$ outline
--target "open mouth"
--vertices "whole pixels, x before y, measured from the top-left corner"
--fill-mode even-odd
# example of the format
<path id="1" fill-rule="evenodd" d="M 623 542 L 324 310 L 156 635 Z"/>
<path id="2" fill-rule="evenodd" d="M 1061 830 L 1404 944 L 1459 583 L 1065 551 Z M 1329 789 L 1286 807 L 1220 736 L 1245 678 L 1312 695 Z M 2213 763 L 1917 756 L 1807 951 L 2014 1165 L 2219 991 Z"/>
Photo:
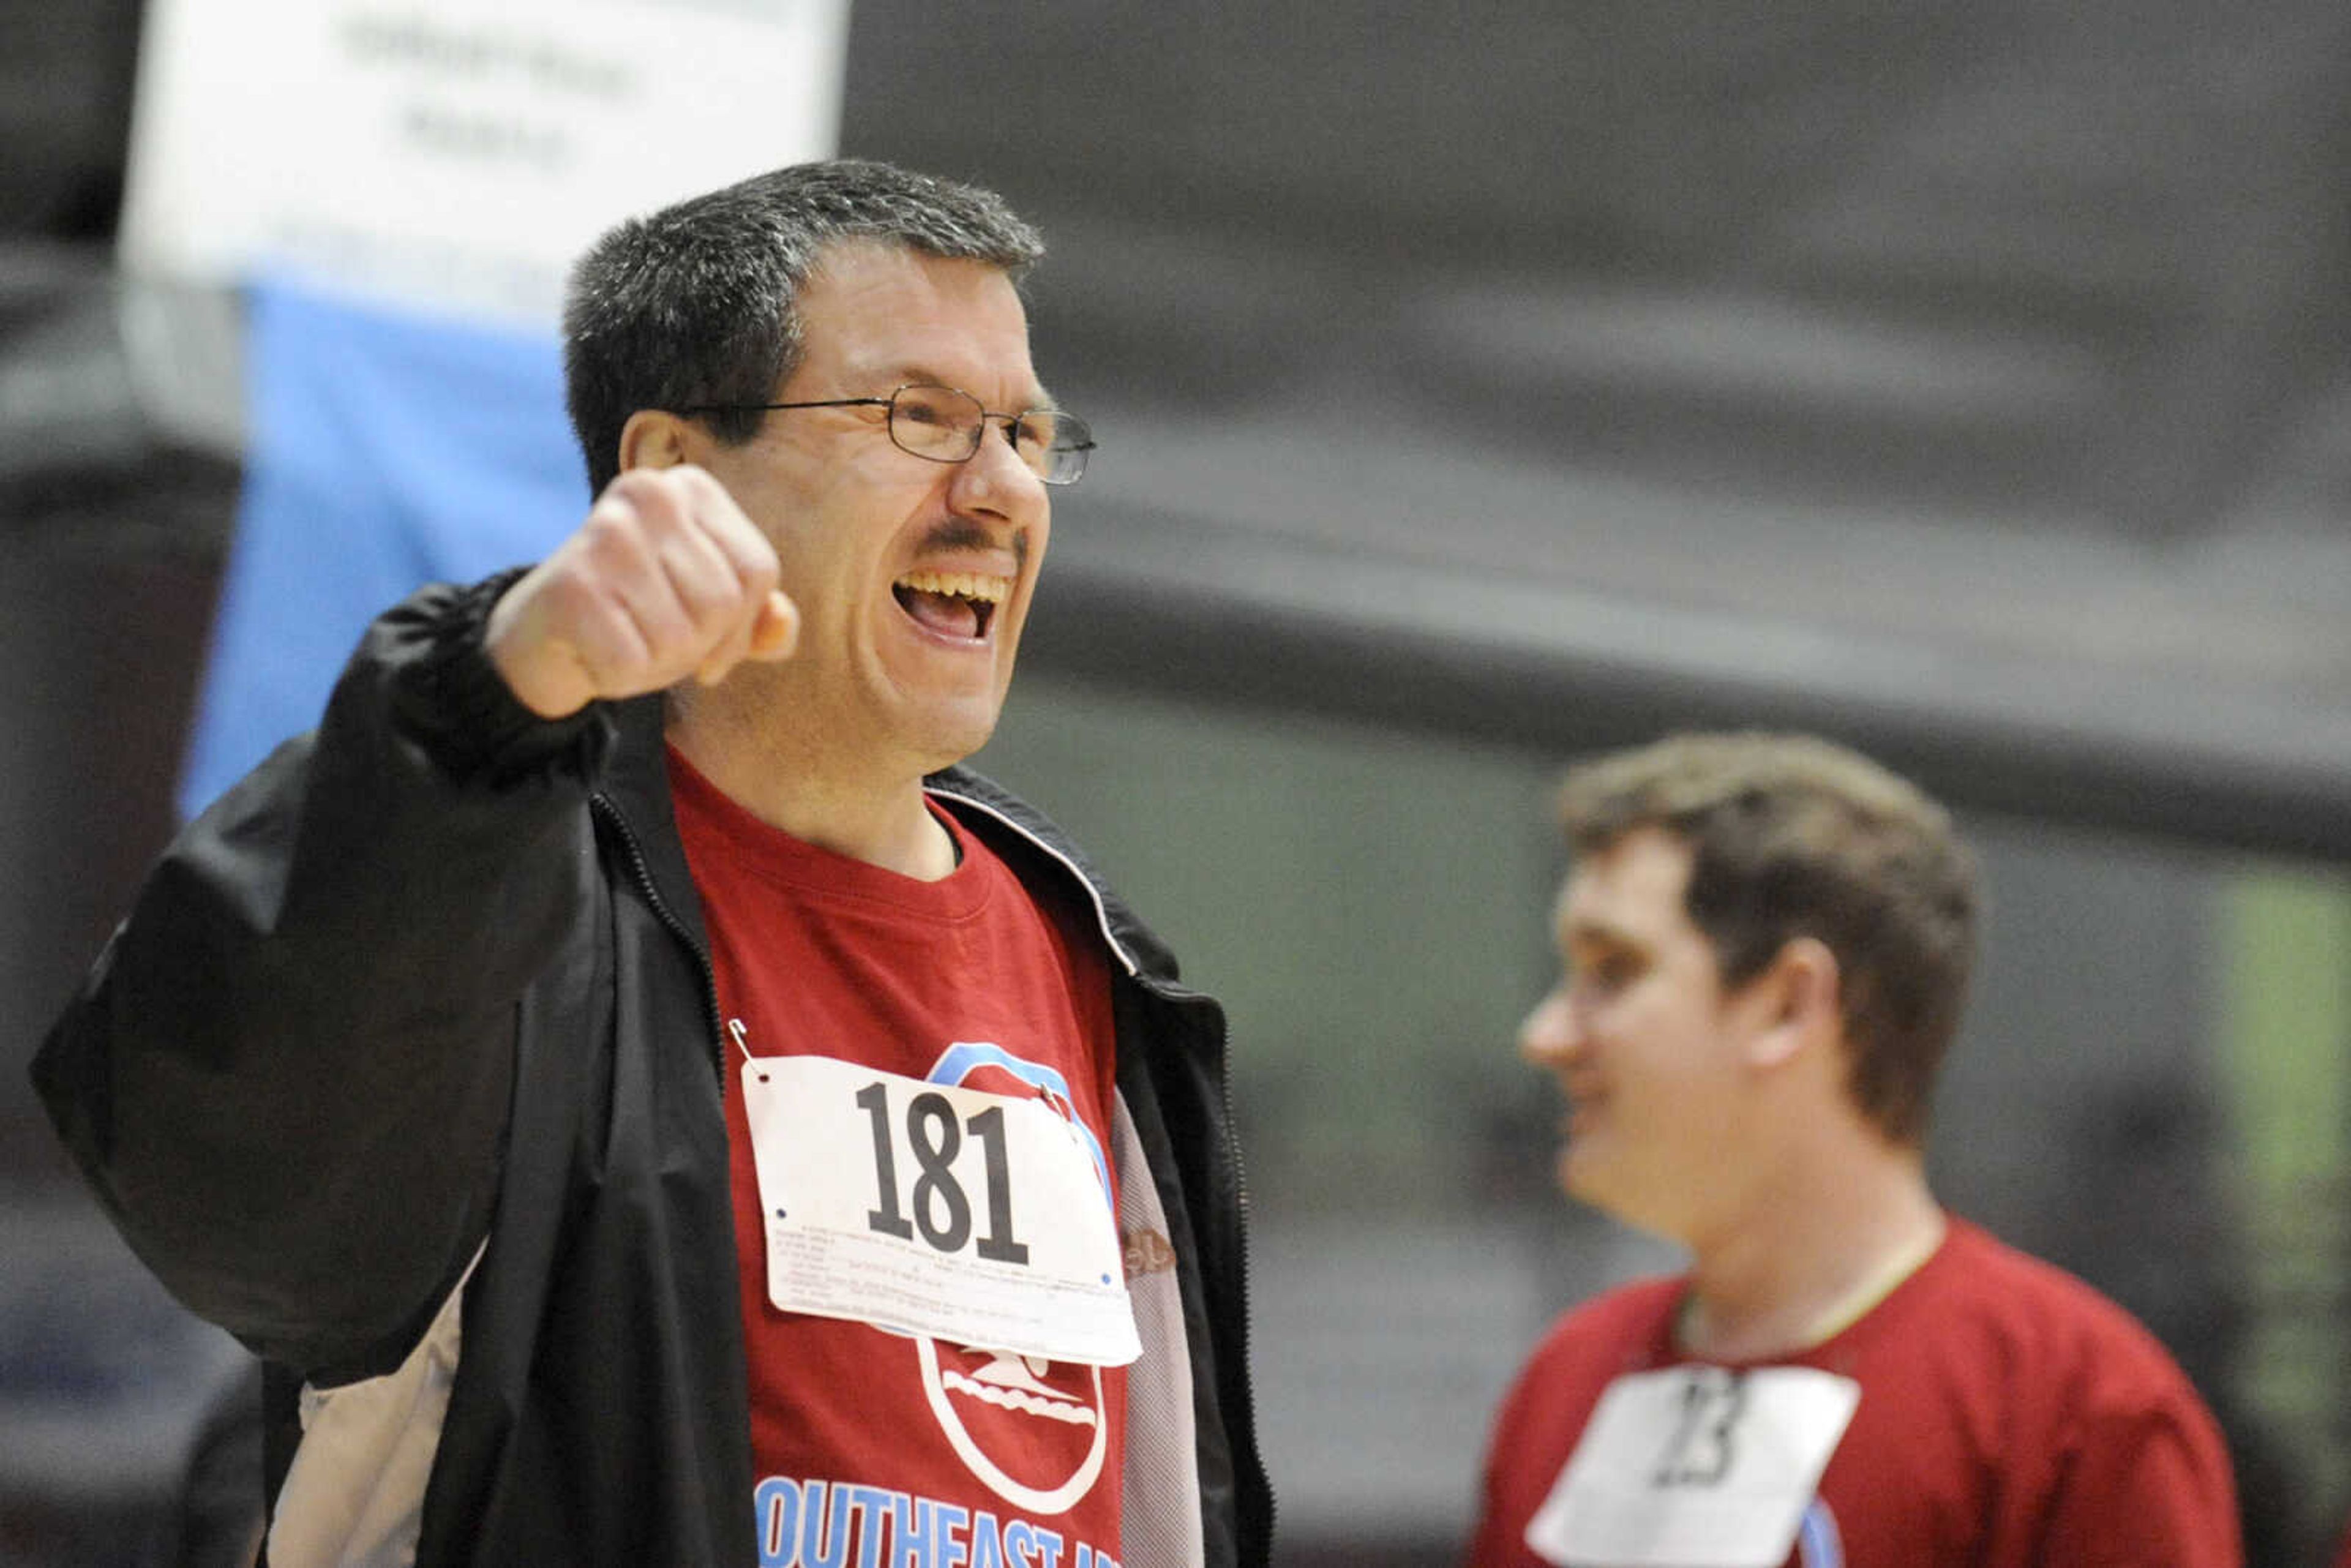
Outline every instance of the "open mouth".
<path id="1" fill-rule="evenodd" d="M 1010 579 L 974 572 L 919 570 L 904 575 L 893 584 L 893 598 L 914 621 L 942 635 L 971 641 L 985 640 L 998 605 L 1010 590 Z"/>

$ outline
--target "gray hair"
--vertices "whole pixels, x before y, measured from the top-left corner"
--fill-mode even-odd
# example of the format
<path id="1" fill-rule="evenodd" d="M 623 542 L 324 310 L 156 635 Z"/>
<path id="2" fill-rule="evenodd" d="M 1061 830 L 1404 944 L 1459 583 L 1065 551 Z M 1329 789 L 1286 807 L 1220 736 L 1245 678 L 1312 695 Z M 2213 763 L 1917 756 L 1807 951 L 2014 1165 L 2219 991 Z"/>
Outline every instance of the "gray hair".
<path id="1" fill-rule="evenodd" d="M 620 434 L 631 415 L 643 409 L 765 402 L 797 367 L 805 350 L 796 301 L 828 246 L 866 238 L 941 258 L 977 260 L 1001 268 L 1017 282 L 1044 253 L 1040 236 L 991 192 L 869 161 L 835 160 L 778 169 L 621 224 L 596 241 L 572 269 L 563 315 L 568 410 L 596 492 L 618 473 Z M 729 444 L 747 440 L 759 425 L 758 413 L 714 414 L 714 433 Z"/>

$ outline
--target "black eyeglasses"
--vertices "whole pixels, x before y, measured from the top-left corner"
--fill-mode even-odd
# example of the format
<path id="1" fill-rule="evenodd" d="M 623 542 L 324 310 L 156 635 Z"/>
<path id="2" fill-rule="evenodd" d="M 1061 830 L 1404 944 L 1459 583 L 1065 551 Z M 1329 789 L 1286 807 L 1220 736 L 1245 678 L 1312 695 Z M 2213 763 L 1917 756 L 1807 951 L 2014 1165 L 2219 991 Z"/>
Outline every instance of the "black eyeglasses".
<path id="1" fill-rule="evenodd" d="M 1019 457 L 1048 485 L 1067 486 L 1081 478 L 1095 444 L 1089 425 L 1077 416 L 1055 408 L 1032 408 L 1015 414 L 987 412 L 978 399 L 960 390 L 936 385 L 910 382 L 887 396 L 786 402 L 695 405 L 677 411 L 687 414 L 862 406 L 887 407 L 887 431 L 893 444 L 909 455 L 948 465 L 967 461 L 977 452 L 989 421 L 1002 423 Z"/>

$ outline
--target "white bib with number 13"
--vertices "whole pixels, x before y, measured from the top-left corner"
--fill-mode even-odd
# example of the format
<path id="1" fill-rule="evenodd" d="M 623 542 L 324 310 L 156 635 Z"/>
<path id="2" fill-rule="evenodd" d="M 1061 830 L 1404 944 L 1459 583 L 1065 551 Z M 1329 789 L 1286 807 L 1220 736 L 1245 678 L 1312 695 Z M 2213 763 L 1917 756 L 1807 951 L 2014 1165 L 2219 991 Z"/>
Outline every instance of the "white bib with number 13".
<path id="1" fill-rule="evenodd" d="M 1807 1367 L 1771 1367 L 1739 1372 L 1714 1365 L 1688 1365 L 1619 1377 L 1605 1389 L 1571 1458 L 1526 1530 L 1527 1544 L 1548 1562 L 1563 1565 L 1603 1564 L 1617 1568 L 1776 1568 L 1786 1561 L 1822 1474 L 1860 1400 L 1860 1385 L 1851 1379 Z"/>

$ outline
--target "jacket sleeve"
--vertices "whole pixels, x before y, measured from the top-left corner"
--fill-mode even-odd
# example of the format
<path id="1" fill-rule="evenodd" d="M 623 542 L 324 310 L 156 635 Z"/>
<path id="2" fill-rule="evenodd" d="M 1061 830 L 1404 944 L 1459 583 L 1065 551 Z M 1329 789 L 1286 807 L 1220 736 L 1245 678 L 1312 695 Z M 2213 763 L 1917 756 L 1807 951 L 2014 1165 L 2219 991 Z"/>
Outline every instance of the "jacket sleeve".
<path id="1" fill-rule="evenodd" d="M 486 1233 L 512 1082 L 515 1003 L 581 914 L 590 836 L 585 800 L 610 729 L 600 709 L 549 724 L 515 703 L 482 649 L 482 628 L 512 573 L 467 589 L 428 588 L 377 621 L 340 677 L 318 731 L 287 743 L 175 837 L 34 1061 L 35 1085 L 67 1145 L 133 1249 L 182 1301 L 260 1353 L 324 1381 L 361 1374 L 402 1354 Z"/>

